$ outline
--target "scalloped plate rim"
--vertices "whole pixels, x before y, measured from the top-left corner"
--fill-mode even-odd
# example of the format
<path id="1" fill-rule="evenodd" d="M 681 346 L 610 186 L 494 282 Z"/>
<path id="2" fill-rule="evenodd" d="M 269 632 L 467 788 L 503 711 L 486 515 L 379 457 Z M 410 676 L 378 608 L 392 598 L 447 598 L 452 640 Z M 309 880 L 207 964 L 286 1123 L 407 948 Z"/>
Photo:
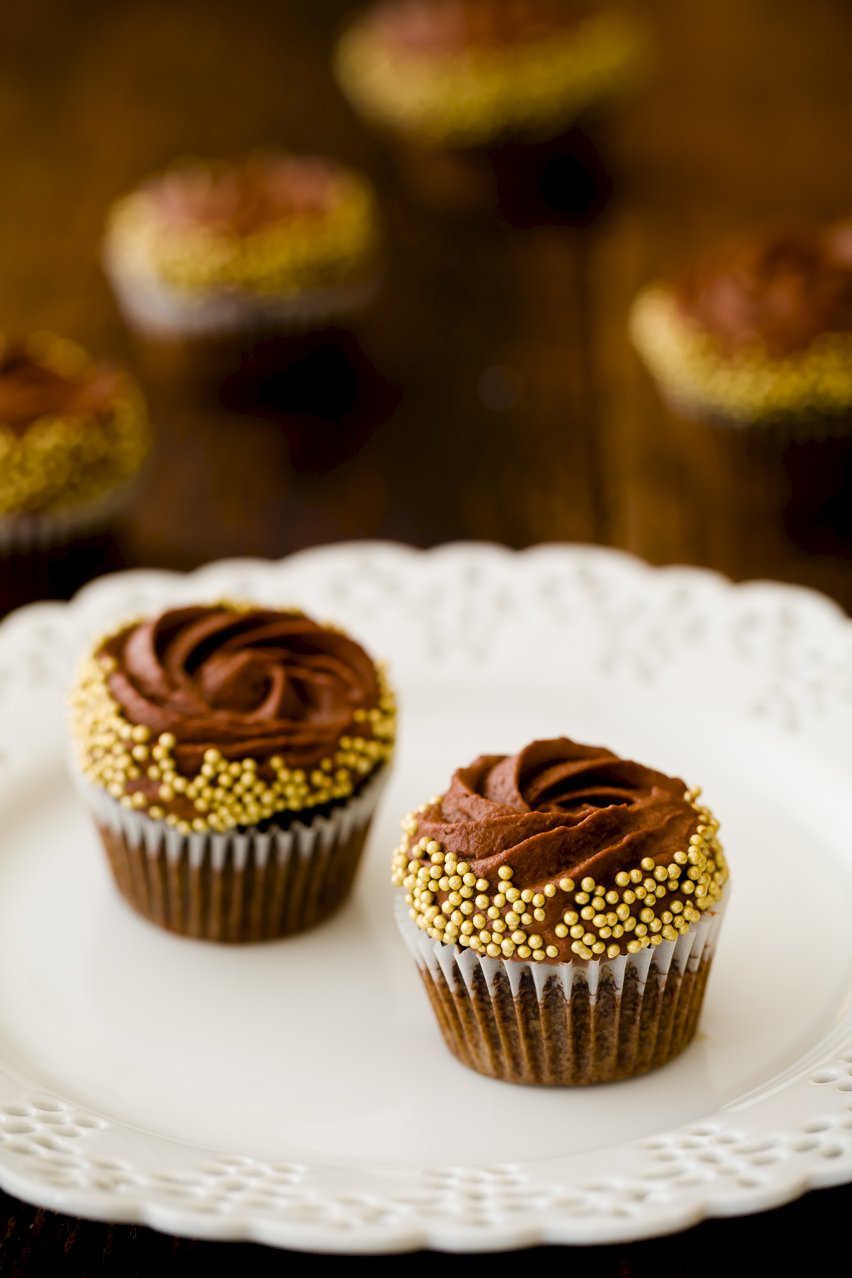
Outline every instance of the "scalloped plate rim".
<path id="1" fill-rule="evenodd" d="M 801 1166 L 796 1173 L 755 1188 L 751 1195 L 725 1198 L 717 1183 L 683 1203 L 656 1203 L 655 1210 L 636 1218 L 546 1219 L 547 1211 L 505 1225 L 474 1230 L 451 1221 L 443 1225 L 415 1218 L 372 1227 L 361 1224 L 355 1236 L 276 1217 L 274 1210 L 233 1212 L 230 1216 L 206 1216 L 181 1203 L 154 1202 L 149 1191 L 128 1192 L 110 1202 L 101 1191 L 58 1188 L 10 1163 L 0 1145 L 0 1187 L 35 1205 L 97 1221 L 144 1224 L 166 1232 L 207 1239 L 257 1241 L 271 1246 L 349 1254 L 407 1251 L 422 1247 L 461 1252 L 510 1249 L 541 1244 L 608 1244 L 637 1240 L 688 1229 L 706 1219 L 767 1211 L 791 1202 L 813 1189 L 852 1182 L 852 1143 L 835 1161 Z M 726 595 L 772 599 L 821 618 L 852 637 L 852 622 L 837 603 L 812 588 L 761 579 L 735 583 L 713 570 L 677 564 L 654 566 L 625 551 L 600 546 L 548 543 L 518 551 L 490 542 L 451 542 L 426 550 L 388 541 L 352 541 L 308 548 L 279 560 L 239 557 L 208 563 L 189 573 L 145 568 L 114 573 L 87 584 L 70 602 L 37 602 L 16 611 L 0 623 L 0 650 L 43 618 L 56 618 L 127 585 L 174 588 L 180 581 L 244 572 L 270 573 L 294 565 L 373 555 L 388 555 L 399 560 L 456 562 L 478 558 L 509 563 L 519 559 L 615 563 L 644 580 L 684 578 Z M 163 1137 L 167 1142 L 207 1157 L 215 1152 Z M 150 1134 L 118 1122 L 113 1130 L 135 1131 L 156 1141 Z M 708 1118 L 710 1122 L 737 1105 L 735 1101 Z M 696 1133 L 708 1120 L 686 1125 Z M 6 1083 L 12 1075 L 0 1070 Z M 662 1128 L 663 1142 L 670 1133 Z"/>

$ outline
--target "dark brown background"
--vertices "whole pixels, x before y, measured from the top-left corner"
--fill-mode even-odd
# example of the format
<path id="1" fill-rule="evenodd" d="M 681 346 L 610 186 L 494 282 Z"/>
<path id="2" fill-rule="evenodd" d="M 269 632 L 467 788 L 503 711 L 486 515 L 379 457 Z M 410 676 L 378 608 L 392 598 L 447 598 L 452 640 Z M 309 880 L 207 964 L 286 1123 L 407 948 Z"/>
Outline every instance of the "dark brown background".
<path id="1" fill-rule="evenodd" d="M 0 11 L 0 329 L 50 327 L 103 352 L 136 362 L 97 265 L 105 206 L 140 177 L 182 153 L 226 155 L 269 141 L 329 153 L 369 169 L 383 195 L 392 255 L 387 286 L 345 361 L 328 355 L 237 413 L 202 399 L 161 372 L 145 374 L 159 435 L 158 454 L 120 544 L 124 563 L 183 568 L 231 554 L 277 556 L 320 541 L 387 536 L 423 546 L 454 538 L 494 539 L 517 547 L 547 540 L 597 541 L 629 549 L 656 562 L 700 562 L 740 576 L 777 576 L 825 590 L 852 610 L 850 493 L 801 524 L 752 500 L 747 489 L 710 491 L 627 343 L 624 315 L 638 286 L 712 237 L 759 218 L 846 215 L 852 207 L 848 146 L 852 131 L 852 10 L 840 0 L 647 0 L 660 47 L 654 80 L 599 139 L 613 189 L 604 212 L 589 224 L 508 231 L 492 224 L 443 221 L 415 209 L 400 190 L 384 148 L 360 127 L 335 89 L 327 69 L 331 36 L 348 5 L 338 0 L 86 0 L 7 0 Z M 222 1248 L 169 1241 L 142 1230 L 76 1224 L 0 1197 L 0 1270 L 4 1275 L 45 1272 L 143 1274 L 174 1261 L 185 1273 L 220 1260 Z M 700 1273 L 758 1246 L 768 1265 L 798 1233 L 840 1240 L 852 1191 L 837 1188 L 753 1221 L 708 1223 L 677 1239 L 579 1253 L 568 1261 L 604 1274 Z M 278 1268 L 283 1257 L 242 1246 L 225 1257 L 263 1274 Z M 531 1263 L 567 1263 L 548 1251 Z"/>

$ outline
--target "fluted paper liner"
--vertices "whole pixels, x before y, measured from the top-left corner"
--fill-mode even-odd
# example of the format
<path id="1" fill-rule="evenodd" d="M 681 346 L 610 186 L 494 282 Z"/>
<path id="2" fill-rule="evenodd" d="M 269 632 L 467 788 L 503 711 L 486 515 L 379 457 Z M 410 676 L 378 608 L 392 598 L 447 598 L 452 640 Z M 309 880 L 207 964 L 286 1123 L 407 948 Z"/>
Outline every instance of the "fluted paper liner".
<path id="1" fill-rule="evenodd" d="M 738 424 L 669 403 L 672 410 L 666 427 L 692 502 L 705 521 L 723 506 L 729 520 L 741 514 L 751 521 L 756 515 L 775 522 L 798 513 L 821 518 L 825 503 L 840 496 L 847 461 L 852 453 L 852 414 L 789 416 L 783 419 Z"/>
<path id="2" fill-rule="evenodd" d="M 77 777 L 95 822 L 118 889 L 132 907 L 151 922 L 181 935 L 220 942 L 249 942 L 273 939 L 305 930 L 323 921 L 343 903 L 352 885 L 387 770 L 382 766 L 359 792 L 326 815 L 299 814 L 285 829 L 270 825 L 261 830 L 182 834 L 167 824 L 123 807 L 103 790 Z"/>
<path id="3" fill-rule="evenodd" d="M 0 516 L 0 556 L 24 556 L 50 552 L 56 548 L 92 537 L 106 530 L 115 518 L 122 513 L 134 495 L 137 486 L 135 477 L 94 500 L 72 508 L 28 514 Z"/>
<path id="4" fill-rule="evenodd" d="M 400 893 L 396 903 L 396 918 L 414 958 L 447 1045 L 461 1062 L 483 1074 L 506 1081 L 544 1085 L 595 1084 L 638 1075 L 661 1066 L 683 1051 L 695 1035 L 728 891 L 727 887 L 720 902 L 674 941 L 611 959 L 554 963 L 492 958 L 431 939 L 412 920 Z"/>
<path id="5" fill-rule="evenodd" d="M 128 277 L 107 253 L 104 260 L 105 269 L 122 314 L 131 327 L 154 338 L 171 339 L 184 337 L 198 339 L 238 333 L 270 334 L 277 331 L 304 333 L 344 315 L 366 308 L 379 290 L 383 276 L 380 270 L 361 279 L 306 289 L 302 292 L 259 294 L 223 287 L 196 294 L 180 292 L 152 276 Z"/>
<path id="6" fill-rule="evenodd" d="M 137 485 L 135 477 L 100 497 L 75 508 L 29 514 L 0 516 L 0 595 L 17 604 L 53 594 L 52 577 L 62 571 L 63 558 L 75 547 L 90 542 L 107 533 L 133 498 Z"/>

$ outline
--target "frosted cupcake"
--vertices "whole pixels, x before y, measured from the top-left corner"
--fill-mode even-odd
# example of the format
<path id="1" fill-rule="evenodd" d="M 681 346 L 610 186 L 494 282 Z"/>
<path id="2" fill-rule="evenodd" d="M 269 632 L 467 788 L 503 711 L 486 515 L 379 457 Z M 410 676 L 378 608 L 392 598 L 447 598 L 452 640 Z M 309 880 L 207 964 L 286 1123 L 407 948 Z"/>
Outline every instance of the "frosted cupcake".
<path id="1" fill-rule="evenodd" d="M 373 192 L 364 177 L 327 159 L 272 152 L 229 162 L 187 161 L 151 179 L 116 204 L 110 212 L 104 246 L 104 266 L 128 325 L 146 338 L 167 343 L 223 345 L 235 354 L 271 337 L 296 338 L 345 321 L 369 304 L 381 283 L 380 236 Z"/>
<path id="2" fill-rule="evenodd" d="M 653 284 L 638 296 L 631 315 L 632 339 L 673 412 L 670 423 L 696 506 L 707 505 L 705 524 L 710 529 L 722 505 L 733 520 L 741 509 L 752 516 L 756 502 L 763 505 L 768 528 L 778 524 L 783 514 L 789 533 L 800 519 L 803 531 L 815 527 L 841 493 L 852 433 L 852 222 L 817 229 L 757 231 L 709 250 L 671 282 Z M 767 572 L 767 564 L 759 561 L 748 571 Z M 753 519 L 745 531 L 752 537 Z"/>
<path id="3" fill-rule="evenodd" d="M 798 436 L 848 431 L 852 400 L 852 221 L 809 232 L 760 232 L 708 252 L 671 283 L 654 284 L 640 295 L 633 309 L 631 325 L 634 340 L 664 394 L 689 414 L 710 418 L 739 429 L 773 422 Z"/>
<path id="4" fill-rule="evenodd" d="M 83 665 L 72 694 L 72 725 L 79 778 L 120 892 L 146 919 L 184 935 L 219 941 L 254 941 L 291 934 L 321 922 L 341 905 L 350 890 L 393 749 L 395 721 L 393 698 L 382 670 L 351 637 L 302 614 L 241 604 L 181 607 L 123 627 L 97 642 Z"/>
<path id="5" fill-rule="evenodd" d="M 506 1081 L 545 1084 L 588 1084 L 635 1076 L 664 1064 L 683 1051 L 695 1034 L 727 893 L 728 872 L 713 816 L 684 783 L 602 749 L 561 739 L 534 742 L 514 756 L 483 756 L 456 772 L 446 793 L 406 818 L 402 842 L 394 857 L 393 882 L 400 889 L 396 916 L 416 962 L 448 1047 L 463 1063 L 480 1072 Z"/>
<path id="6" fill-rule="evenodd" d="M 519 197 L 518 185 L 544 167 L 573 127 L 597 115 L 634 83 L 645 59 L 645 35 L 635 18 L 621 10 L 595 4 L 529 0 L 508 4 L 501 0 L 385 0 L 356 17 L 340 39 L 336 59 L 338 79 L 357 112 L 395 139 L 403 169 L 419 194 L 435 202 L 484 203 L 489 196 L 503 202 Z"/>
<path id="7" fill-rule="evenodd" d="M 52 575 L 69 549 L 105 531 L 125 506 L 150 447 L 149 424 L 144 402 L 135 382 L 117 366 L 94 360 L 72 342 L 41 332 L 21 340 L 0 335 L 0 596 L 8 604 L 52 592 Z"/>

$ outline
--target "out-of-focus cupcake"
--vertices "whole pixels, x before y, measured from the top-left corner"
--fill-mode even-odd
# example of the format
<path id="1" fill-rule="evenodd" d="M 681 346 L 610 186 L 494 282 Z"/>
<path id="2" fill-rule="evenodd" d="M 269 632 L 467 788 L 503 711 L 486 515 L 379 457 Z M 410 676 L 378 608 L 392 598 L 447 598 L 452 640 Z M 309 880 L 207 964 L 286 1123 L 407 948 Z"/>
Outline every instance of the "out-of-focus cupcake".
<path id="1" fill-rule="evenodd" d="M 575 127 L 597 116 L 634 83 L 646 59 L 644 26 L 623 9 L 575 0 L 384 0 L 355 18 L 341 37 L 335 60 L 339 81 L 356 110 L 394 139 L 400 164 L 414 191 L 429 203 L 475 211 L 497 207 L 513 216 L 522 213 L 523 185 L 559 187 L 558 159 L 576 157 Z M 566 183 L 577 177 L 576 167 L 561 174 Z"/>
<path id="2" fill-rule="evenodd" d="M 150 447 L 149 423 L 143 399 L 134 381 L 119 367 L 92 359 L 74 343 L 50 334 L 40 333 L 24 338 L 0 336 L 0 606 L 7 607 L 58 591 L 66 591 L 80 582 L 65 579 L 71 553 L 93 543 L 123 510 Z"/>
<path id="3" fill-rule="evenodd" d="M 545 1084 L 589 1084 L 635 1076 L 664 1064 L 683 1051 L 695 1034 L 725 903 L 728 872 L 712 814 L 682 782 L 602 749 L 562 739 L 533 742 L 515 756 L 483 756 L 455 772 L 447 792 L 415 812 L 403 823 L 404 837 L 394 857 L 393 880 L 399 888 L 397 919 L 416 962 L 447 1045 L 466 1066 L 505 1081 Z"/>
<path id="4" fill-rule="evenodd" d="M 681 427 L 676 436 L 714 504 L 761 499 L 773 506 L 802 506 L 810 512 L 832 499 L 842 478 L 852 432 L 852 221 L 813 229 L 774 228 L 755 231 L 708 250 L 671 282 L 653 284 L 638 296 L 631 314 L 633 340 Z"/>
<path id="5" fill-rule="evenodd" d="M 642 293 L 633 308 L 632 329 L 635 342 L 665 395 L 691 415 L 706 417 L 740 428 L 771 423 L 782 425 L 788 434 L 801 437 L 848 432 L 852 407 L 852 221 L 812 232 L 766 231 L 724 245 L 700 258 L 670 284 L 654 284 Z"/>
<path id="6" fill-rule="evenodd" d="M 225 942 L 257 941 L 287 935 L 321 923 L 343 903 L 351 887 L 394 746 L 395 704 L 383 671 L 354 639 L 334 627 L 318 624 L 302 613 L 231 604 L 180 607 L 124 626 L 96 642 L 81 669 L 72 694 L 72 722 L 78 778 L 121 894 L 145 918 L 181 935 Z"/>
<path id="7" fill-rule="evenodd" d="M 381 283 L 381 239 L 374 196 L 366 178 L 328 159 L 269 151 L 230 162 L 186 161 L 147 181 L 111 208 L 105 239 L 103 263 L 121 309 L 130 327 L 150 343 L 202 357 L 194 362 L 206 371 L 227 372 L 259 347 L 277 338 L 276 359 L 287 359 L 287 343 L 298 352 L 306 336 L 349 321 L 371 301 Z"/>

